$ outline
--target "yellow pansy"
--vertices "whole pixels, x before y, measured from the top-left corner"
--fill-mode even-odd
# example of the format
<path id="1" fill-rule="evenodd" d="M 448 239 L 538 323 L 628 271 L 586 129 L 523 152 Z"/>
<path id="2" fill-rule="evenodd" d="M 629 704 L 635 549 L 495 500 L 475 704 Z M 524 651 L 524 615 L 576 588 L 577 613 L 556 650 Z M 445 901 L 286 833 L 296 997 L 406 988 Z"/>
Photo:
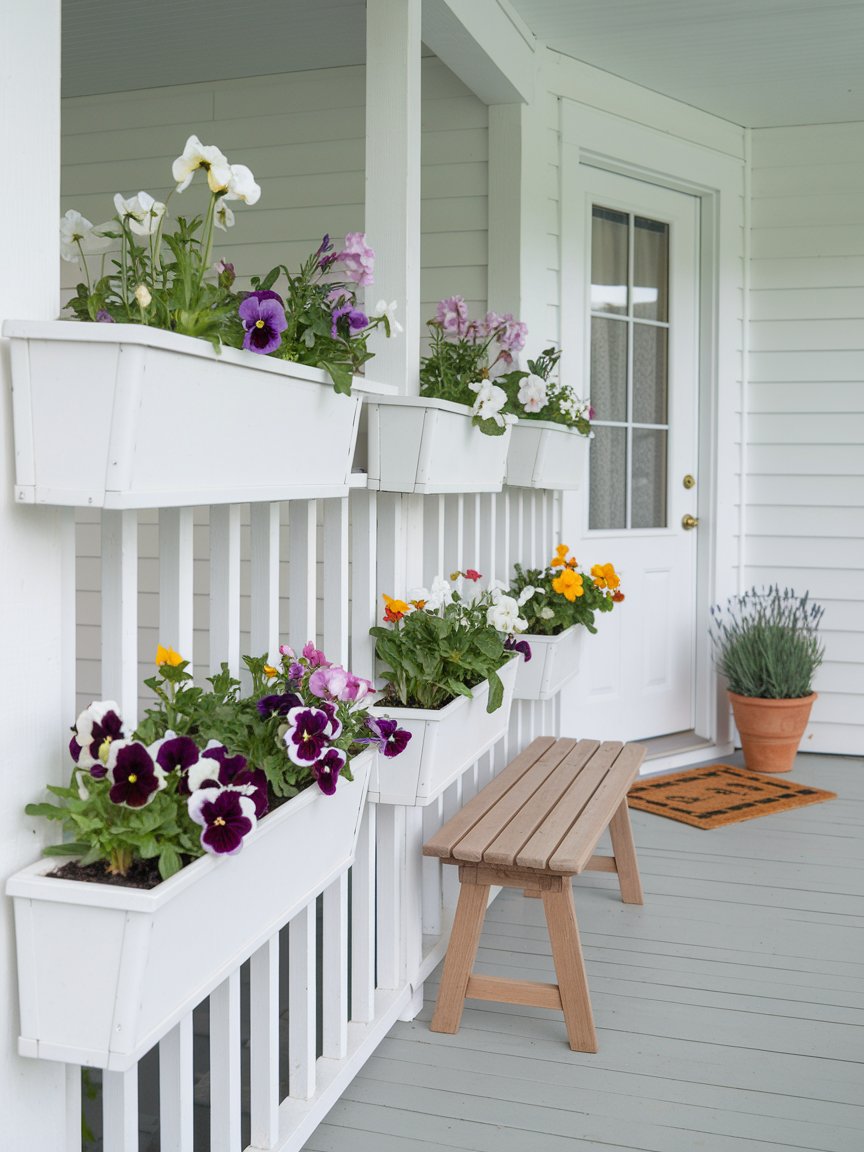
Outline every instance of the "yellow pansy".
<path id="1" fill-rule="evenodd" d="M 569 546 L 565 544 L 557 545 L 556 554 L 550 562 L 550 567 L 561 567 L 565 566 L 567 554 L 569 550 Z"/>
<path id="2" fill-rule="evenodd" d="M 591 575 L 598 588 L 607 588 L 611 590 L 617 589 L 620 583 L 620 579 L 615 571 L 614 566 L 610 563 L 599 565 L 594 565 L 591 570 Z"/>
<path id="3" fill-rule="evenodd" d="M 263 670 L 264 673 L 267 677 L 272 678 L 278 676 L 278 670 L 271 666 L 265 664 Z"/>
<path id="4" fill-rule="evenodd" d="M 574 571 L 570 568 L 565 568 L 560 575 L 552 580 L 552 589 L 566 598 L 569 602 L 573 602 L 577 597 L 581 597 L 584 593 L 583 578 L 581 574 Z"/>
<path id="5" fill-rule="evenodd" d="M 178 666 L 183 662 L 183 657 L 171 648 L 163 646 L 159 644 L 156 651 L 155 663 L 159 668 L 163 665 Z"/>

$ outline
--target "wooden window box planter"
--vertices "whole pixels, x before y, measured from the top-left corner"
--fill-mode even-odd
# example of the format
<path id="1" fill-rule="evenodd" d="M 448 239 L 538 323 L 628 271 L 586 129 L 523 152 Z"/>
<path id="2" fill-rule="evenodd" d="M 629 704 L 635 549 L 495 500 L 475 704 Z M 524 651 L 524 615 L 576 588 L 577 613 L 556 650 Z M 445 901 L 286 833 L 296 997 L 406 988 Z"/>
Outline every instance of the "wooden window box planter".
<path id="1" fill-rule="evenodd" d="M 579 672 L 586 629 L 581 624 L 576 624 L 553 636 L 520 633 L 519 640 L 526 640 L 531 648 L 532 657 L 530 661 L 519 661 L 514 695 L 516 699 L 545 701 L 553 697 Z"/>
<path id="2" fill-rule="evenodd" d="M 509 486 L 572 491 L 580 489 L 584 483 L 590 440 L 575 430 L 550 421 L 521 420 L 513 428 L 507 456 L 505 483 Z"/>

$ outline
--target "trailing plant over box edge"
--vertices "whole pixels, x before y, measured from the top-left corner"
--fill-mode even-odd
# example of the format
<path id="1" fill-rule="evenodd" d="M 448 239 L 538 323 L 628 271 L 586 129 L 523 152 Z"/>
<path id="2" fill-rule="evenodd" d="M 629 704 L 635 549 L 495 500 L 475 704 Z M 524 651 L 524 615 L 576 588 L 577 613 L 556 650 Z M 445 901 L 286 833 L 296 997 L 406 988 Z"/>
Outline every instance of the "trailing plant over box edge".
<path id="1" fill-rule="evenodd" d="M 824 648 L 817 635 L 825 609 L 809 600 L 809 593 L 801 595 L 787 588 L 782 591 L 777 584 L 761 591 L 754 587 L 742 594 L 730 597 L 725 606 L 717 605 L 711 607 L 710 633 L 716 668 L 727 679 L 729 692 L 746 697 L 772 699 L 797 699 L 811 695 L 813 678 L 824 657 Z"/>
<path id="2" fill-rule="evenodd" d="M 225 666 L 209 680 L 210 690 L 194 686 L 188 664 L 170 648 L 157 648 L 157 675 L 145 681 L 157 697 L 134 732 L 127 736 L 116 702 L 95 701 L 77 718 L 69 748 L 75 766 L 69 786 L 47 788 L 61 803 L 28 804 L 26 812 L 61 822 L 72 840 L 46 848 L 46 855 L 79 856 L 82 867 L 103 861 L 109 874 L 126 875 L 135 862 L 156 860 L 163 880 L 202 854 L 233 855 L 271 806 L 315 784 L 325 796 L 334 794 L 340 774 L 351 780 L 350 759 L 366 746 L 375 746 L 386 756 L 398 755 L 411 737 L 394 724 L 371 716 L 364 702 L 373 690 L 372 683 L 331 662 L 309 641 L 300 654 L 283 645 L 279 668 L 268 665 L 266 657 L 243 657 L 252 679 L 252 695 L 241 696 L 240 683 Z"/>
<path id="3" fill-rule="evenodd" d="M 609 612 L 626 597 L 620 588 L 620 578 L 611 563 L 593 565 L 588 573 L 583 571 L 575 557 L 569 555 L 569 545 L 562 544 L 556 547 L 555 555 L 545 569 L 525 569 L 519 564 L 514 565 L 514 575 L 508 592 L 523 605 L 522 610 L 527 620 L 527 633 L 541 635 L 556 635 L 573 625 L 583 625 L 591 633 L 597 632 L 594 622 L 596 612 Z"/>
<path id="4" fill-rule="evenodd" d="M 380 674 L 388 682 L 378 705 L 438 710 L 459 696 L 472 697 L 472 689 L 487 679 L 490 683 L 487 712 L 495 712 L 503 703 L 503 685 L 497 671 L 511 657 L 504 640 L 525 629 L 527 622 L 519 614 L 519 603 L 496 585 L 467 598 L 447 580 L 438 575 L 429 588 L 412 589 L 406 601 L 384 595 L 384 619 L 389 626 L 375 626 L 369 630 L 376 641 L 376 655 L 383 666 Z M 463 578 L 475 584 L 483 577 L 475 569 L 451 574 L 452 582 Z"/>
<path id="5" fill-rule="evenodd" d="M 61 218 L 61 257 L 82 266 L 85 278 L 67 306 L 79 321 L 141 324 L 208 340 L 219 350 L 222 344 L 325 369 L 338 392 L 350 393 L 351 379 L 373 355 L 366 346 L 369 335 L 382 326 L 387 336 L 401 329 L 395 319 L 396 302 L 379 301 L 376 315 L 369 316 L 358 306 L 357 288 L 373 284 L 374 254 L 362 232 L 347 233 L 343 248 L 336 253 L 328 235 L 294 275 L 282 264 L 263 277 L 251 277 L 253 292 L 236 291 L 234 264 L 221 260 L 211 263 L 215 230 L 227 231 L 234 225 L 234 213 L 228 202 L 242 201 L 251 206 L 260 199 L 261 190 L 248 166 L 231 164 L 217 146 L 204 144 L 193 134 L 171 167 L 176 186 L 162 203 L 143 190 L 128 199 L 118 192 L 114 197 L 115 217 L 95 226 L 72 208 Z M 172 195 L 183 193 L 199 170 L 206 174 L 210 196 L 203 216 L 178 217 L 174 231 L 166 231 L 167 207 Z M 287 281 L 286 299 L 271 289 L 283 272 Z M 91 276 L 87 257 L 100 256 L 100 274 Z"/>

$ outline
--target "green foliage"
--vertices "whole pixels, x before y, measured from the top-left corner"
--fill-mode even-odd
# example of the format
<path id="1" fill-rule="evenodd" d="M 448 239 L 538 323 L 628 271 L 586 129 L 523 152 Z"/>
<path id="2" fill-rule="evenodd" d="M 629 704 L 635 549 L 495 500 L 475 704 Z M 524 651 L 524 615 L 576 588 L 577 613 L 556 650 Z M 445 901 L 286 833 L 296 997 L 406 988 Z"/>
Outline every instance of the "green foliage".
<path id="1" fill-rule="evenodd" d="M 800 596 L 792 590 L 773 585 L 762 591 L 753 588 L 739 596 L 731 597 L 724 608 L 719 605 L 712 607 L 710 632 L 717 669 L 727 679 L 729 691 L 742 696 L 771 699 L 798 699 L 811 694 L 813 678 L 823 659 L 824 650 L 817 633 L 825 609 L 809 600 L 809 593 Z"/>
<path id="2" fill-rule="evenodd" d="M 590 407 L 586 402 L 581 401 L 571 387 L 550 379 L 561 357 L 561 350 L 553 346 L 546 349 L 534 360 L 527 360 L 528 371 L 515 370 L 497 377 L 495 383 L 505 391 L 508 403 L 505 411 L 512 412 L 521 420 L 539 420 L 553 422 L 568 428 L 574 428 L 583 436 L 589 436 L 591 429 L 589 417 Z M 531 375 L 546 383 L 546 401 L 538 411 L 530 411 L 520 399 L 519 393 L 524 381 Z"/>
<path id="3" fill-rule="evenodd" d="M 376 641 L 376 654 L 382 666 L 381 674 L 387 681 L 384 704 L 427 709 L 439 709 L 460 695 L 471 697 L 471 689 L 487 679 L 491 682 L 487 710 L 494 713 L 503 701 L 503 686 L 497 672 L 509 657 L 502 635 L 486 621 L 487 606 L 484 600 L 466 601 L 454 592 L 452 602 L 434 610 L 420 608 L 403 612 L 388 610 L 392 626 L 376 626 L 369 630 Z"/>

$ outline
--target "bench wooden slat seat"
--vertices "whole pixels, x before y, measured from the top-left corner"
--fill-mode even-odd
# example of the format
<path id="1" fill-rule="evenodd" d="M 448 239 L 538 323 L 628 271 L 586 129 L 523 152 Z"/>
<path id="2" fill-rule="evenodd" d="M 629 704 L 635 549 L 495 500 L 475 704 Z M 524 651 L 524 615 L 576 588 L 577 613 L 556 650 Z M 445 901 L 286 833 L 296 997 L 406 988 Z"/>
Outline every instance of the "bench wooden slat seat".
<path id="1" fill-rule="evenodd" d="M 425 843 L 423 853 L 459 867 L 460 894 L 431 1029 L 454 1034 L 459 1029 L 465 997 L 560 1009 L 564 1014 L 571 1049 L 596 1052 L 597 1044 L 572 895 L 571 877 L 587 870 L 617 872 L 623 902 L 641 904 L 643 898 L 626 797 L 646 752 L 641 745 L 540 736 Z M 542 897 L 558 984 L 546 984 L 471 974 L 492 884 L 522 889 L 526 896 Z M 597 842 L 608 827 L 614 855 L 595 855 Z"/>

